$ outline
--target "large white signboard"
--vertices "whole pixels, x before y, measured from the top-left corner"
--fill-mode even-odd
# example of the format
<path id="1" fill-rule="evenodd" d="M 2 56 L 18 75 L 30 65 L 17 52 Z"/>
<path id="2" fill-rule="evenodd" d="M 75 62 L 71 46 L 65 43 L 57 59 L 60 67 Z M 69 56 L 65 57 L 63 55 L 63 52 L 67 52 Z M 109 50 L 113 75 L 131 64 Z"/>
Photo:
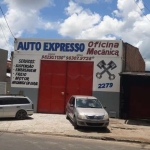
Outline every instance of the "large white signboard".
<path id="1" fill-rule="evenodd" d="M 26 39 L 17 39 L 15 42 L 15 49 L 13 61 L 13 65 L 12 78 L 11 87 L 37 88 L 39 87 L 40 61 L 43 60 L 69 61 L 90 61 L 94 62 L 93 79 L 93 91 L 105 91 L 120 92 L 120 79 L 119 74 L 122 69 L 122 41 L 118 40 L 102 40 L 98 41 L 82 40 L 60 40 Z"/>
<path id="2" fill-rule="evenodd" d="M 11 86 L 14 87 L 24 87 L 37 88 L 39 85 L 39 72 L 40 66 L 39 61 L 36 57 L 35 55 L 14 55 L 13 62 L 12 77 Z"/>

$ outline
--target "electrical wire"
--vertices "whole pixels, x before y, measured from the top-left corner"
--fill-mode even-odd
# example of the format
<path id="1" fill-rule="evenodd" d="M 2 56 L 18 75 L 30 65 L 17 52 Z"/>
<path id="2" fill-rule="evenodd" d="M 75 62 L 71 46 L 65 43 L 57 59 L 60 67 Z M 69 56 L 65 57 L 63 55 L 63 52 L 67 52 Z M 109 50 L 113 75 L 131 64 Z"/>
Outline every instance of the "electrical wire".
<path id="1" fill-rule="evenodd" d="M 136 1 L 137 0 L 134 0 L 134 1 L 142 13 L 144 13 L 144 15 L 148 20 L 149 22 L 150 20 L 141 9 Z"/>
<path id="2" fill-rule="evenodd" d="M 10 32 L 7 30 L 9 30 L 4 19 L 5 18 L 2 19 L 3 23 L 1 23 L 1 24 L 3 28 L 4 32 Z"/>
<path id="3" fill-rule="evenodd" d="M 0 27 L 2 32 L 5 39 L 6 44 L 8 44 L 9 46 L 9 44 L 3 31 L 2 25 L 0 23 Z"/>
<path id="4" fill-rule="evenodd" d="M 9 26 L 4 14 L 2 9 L 0 5 L 0 9 L 5 20 L 8 28 L 10 32 L 14 39 L 15 39 L 15 37 L 12 32 Z"/>

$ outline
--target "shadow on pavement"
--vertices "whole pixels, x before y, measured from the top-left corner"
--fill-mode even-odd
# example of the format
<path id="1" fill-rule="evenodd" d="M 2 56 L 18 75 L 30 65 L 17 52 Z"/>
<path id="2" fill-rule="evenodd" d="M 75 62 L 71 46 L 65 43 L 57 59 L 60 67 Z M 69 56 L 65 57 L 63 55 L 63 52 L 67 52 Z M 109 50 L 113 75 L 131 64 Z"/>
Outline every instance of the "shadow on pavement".
<path id="1" fill-rule="evenodd" d="M 142 120 L 139 119 L 135 120 L 125 120 L 125 124 L 132 125 L 146 126 L 150 126 L 150 120 L 144 119 L 146 120 Z"/>
<path id="2" fill-rule="evenodd" d="M 100 133 L 111 133 L 111 130 L 110 132 L 109 128 L 95 127 L 79 127 L 79 129 L 76 129 L 80 132 L 91 133 L 91 132 Z M 74 126 L 72 121 L 70 119 L 68 120 L 72 125 L 73 126 Z"/>
<path id="3" fill-rule="evenodd" d="M 80 127 L 78 130 L 78 131 L 88 133 L 94 132 L 99 133 L 111 133 L 109 129 L 108 128 L 94 127 Z"/>
<path id="4" fill-rule="evenodd" d="M 22 120 L 18 120 L 15 118 L 0 118 L 0 122 L 3 121 L 24 121 Z M 30 117 L 28 117 L 24 120 L 32 120 L 34 118 Z"/>

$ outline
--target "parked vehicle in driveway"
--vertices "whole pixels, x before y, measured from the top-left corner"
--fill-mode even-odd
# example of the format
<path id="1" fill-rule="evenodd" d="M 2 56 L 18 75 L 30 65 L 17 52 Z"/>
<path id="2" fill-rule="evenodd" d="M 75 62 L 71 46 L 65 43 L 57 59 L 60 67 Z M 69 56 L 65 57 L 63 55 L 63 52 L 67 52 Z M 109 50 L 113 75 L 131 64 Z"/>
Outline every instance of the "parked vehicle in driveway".
<path id="1" fill-rule="evenodd" d="M 22 120 L 27 118 L 27 116 L 29 116 L 33 115 L 34 109 L 33 111 L 34 107 L 34 106 L 32 102 L 28 97 L 20 96 L 5 95 L 5 96 L 0 95 L 0 118 L 11 117 L 16 117 L 18 119 Z"/>
<path id="2" fill-rule="evenodd" d="M 66 118 L 68 119 L 70 118 L 73 122 L 75 130 L 76 129 L 80 126 L 98 127 L 100 127 L 107 128 L 107 127 L 109 124 L 109 116 L 108 114 L 102 105 L 100 101 L 96 97 L 90 96 L 83 96 L 73 95 L 69 100 L 66 107 Z"/>

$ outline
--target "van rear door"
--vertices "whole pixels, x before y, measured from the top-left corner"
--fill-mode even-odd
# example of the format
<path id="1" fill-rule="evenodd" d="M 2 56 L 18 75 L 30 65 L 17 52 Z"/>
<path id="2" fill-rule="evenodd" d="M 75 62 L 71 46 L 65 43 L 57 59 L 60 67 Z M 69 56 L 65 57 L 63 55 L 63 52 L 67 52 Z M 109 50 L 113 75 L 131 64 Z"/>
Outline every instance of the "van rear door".
<path id="1" fill-rule="evenodd" d="M 3 100 L 4 99 L 0 98 L 0 117 L 3 117 L 4 110 L 3 107 Z"/>

